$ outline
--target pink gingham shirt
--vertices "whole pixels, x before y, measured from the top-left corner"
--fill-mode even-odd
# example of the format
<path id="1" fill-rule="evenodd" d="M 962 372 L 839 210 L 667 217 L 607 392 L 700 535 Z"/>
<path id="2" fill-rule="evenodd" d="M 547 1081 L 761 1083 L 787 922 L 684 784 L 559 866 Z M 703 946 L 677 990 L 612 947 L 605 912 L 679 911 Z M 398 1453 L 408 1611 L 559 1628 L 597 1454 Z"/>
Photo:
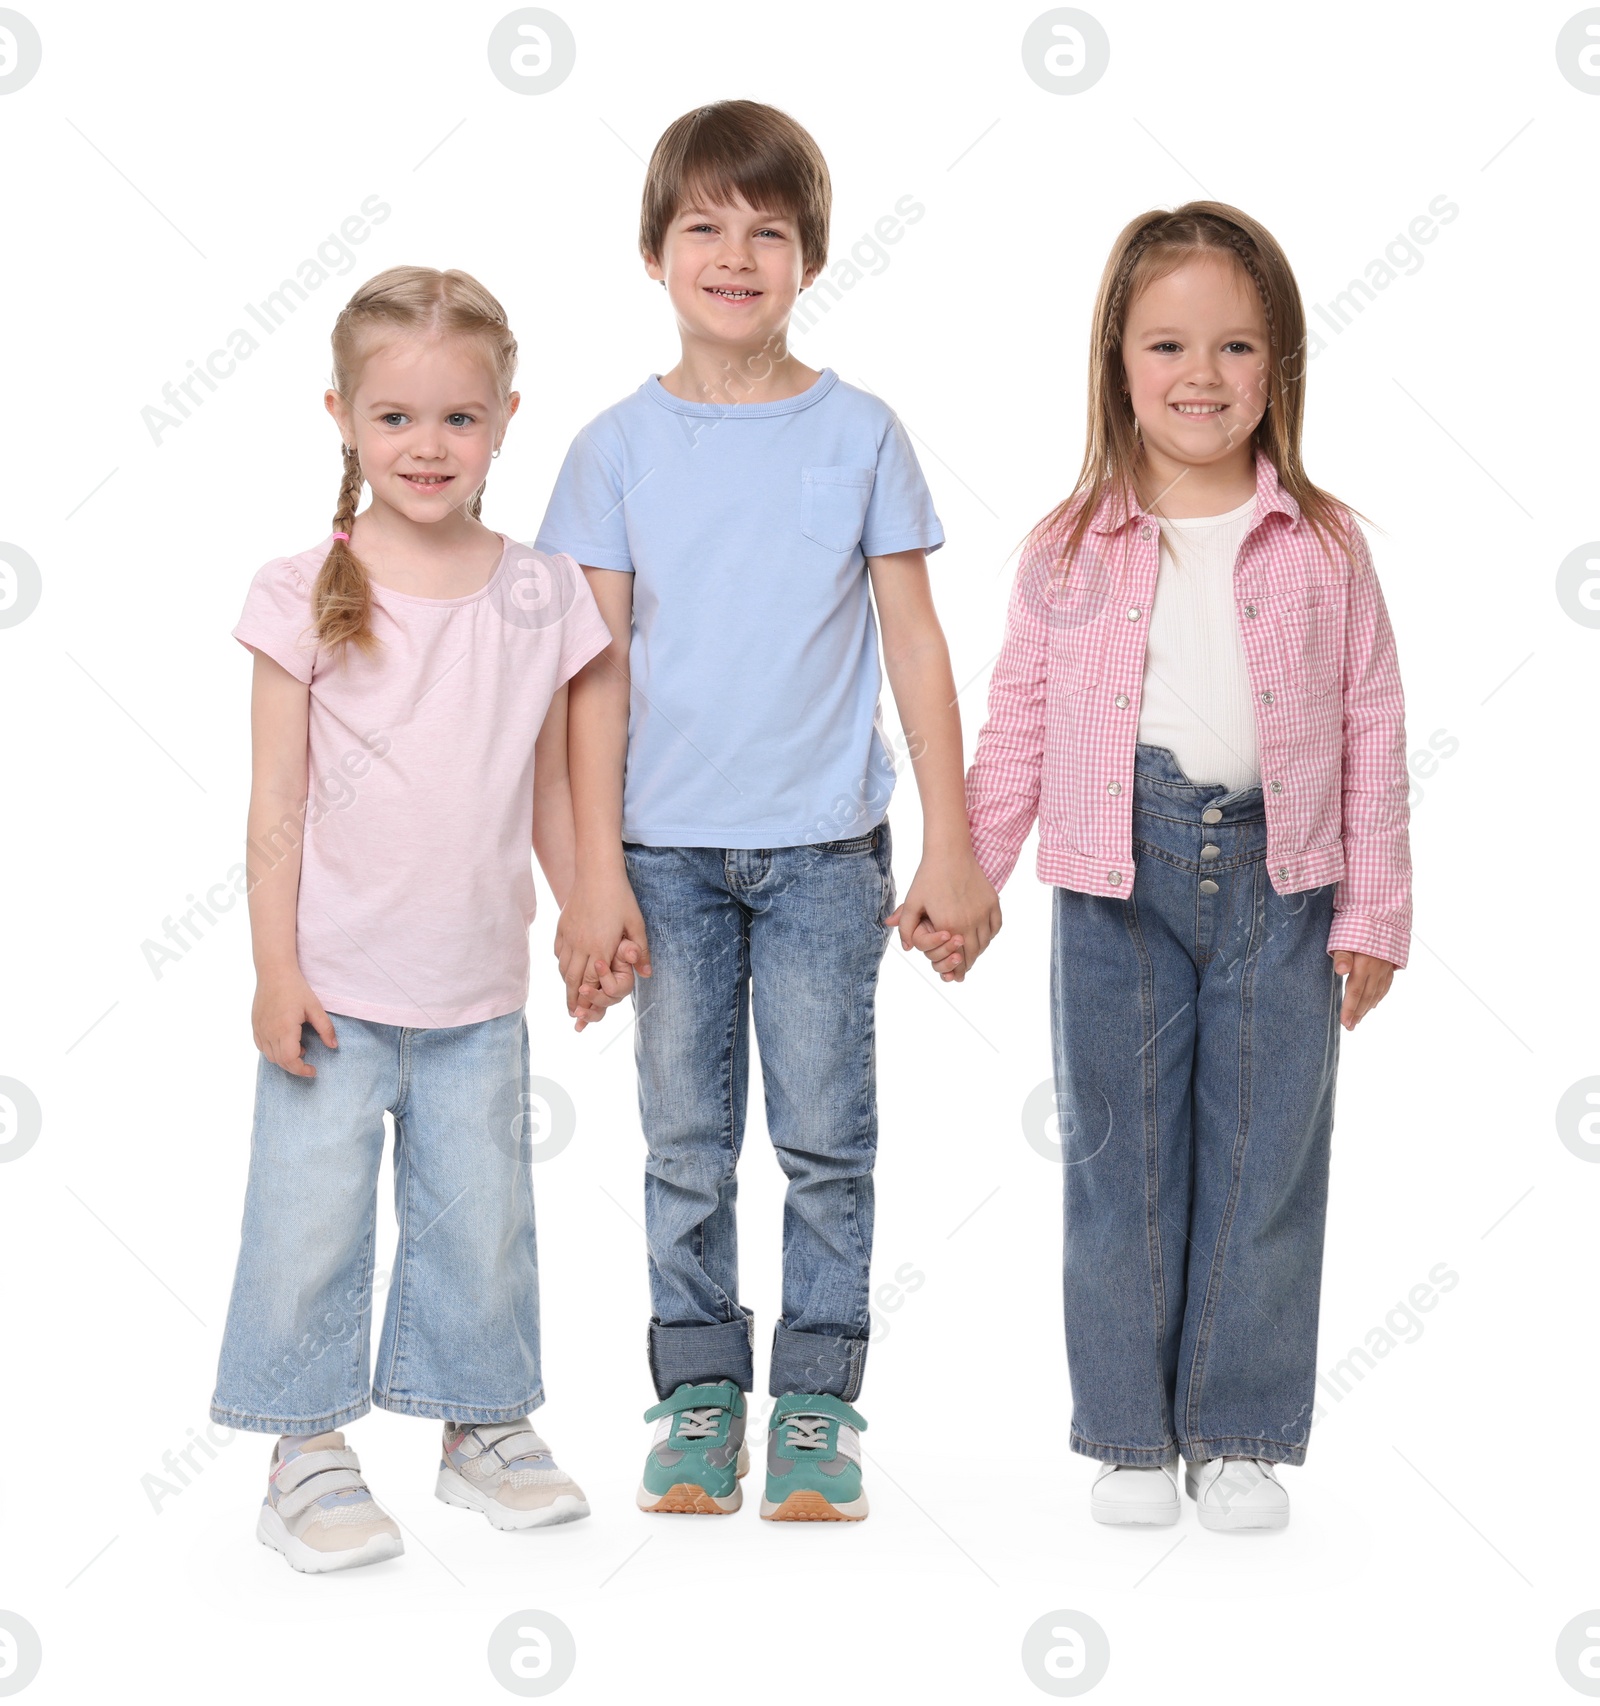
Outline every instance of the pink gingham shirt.
<path id="1" fill-rule="evenodd" d="M 1393 635 L 1365 539 L 1352 522 L 1357 572 L 1319 542 L 1268 458 L 1256 452 L 1257 504 L 1234 566 L 1234 591 L 1258 734 L 1270 881 L 1280 895 L 1338 882 L 1328 951 L 1351 950 L 1406 964 L 1411 918 L 1404 704 Z M 1134 762 L 1150 609 L 1157 584 L 1160 543 L 1158 521 L 1110 493 L 1103 499 L 1063 579 L 1057 559 L 1075 512 L 1029 536 L 1009 602 L 1006 638 L 990 682 L 988 713 L 966 781 L 968 814 L 978 863 L 997 891 L 1009 877 L 1036 817 L 1041 829 L 1036 873 L 1043 882 L 1117 899 L 1131 895 L 1136 869 L 1131 830 Z"/>

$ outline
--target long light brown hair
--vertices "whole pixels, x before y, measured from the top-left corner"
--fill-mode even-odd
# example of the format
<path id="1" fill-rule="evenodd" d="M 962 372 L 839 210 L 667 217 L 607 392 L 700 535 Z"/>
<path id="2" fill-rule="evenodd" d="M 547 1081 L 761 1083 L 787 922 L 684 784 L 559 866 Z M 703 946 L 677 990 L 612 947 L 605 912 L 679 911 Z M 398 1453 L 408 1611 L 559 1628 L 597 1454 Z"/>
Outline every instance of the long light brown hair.
<path id="1" fill-rule="evenodd" d="M 1252 446 L 1275 465 L 1280 483 L 1328 550 L 1342 552 L 1354 568 L 1356 560 L 1348 535 L 1356 512 L 1309 481 L 1301 456 L 1307 358 L 1305 313 L 1297 283 L 1281 247 L 1265 228 L 1237 208 L 1214 201 L 1192 201 L 1172 210 L 1154 209 L 1130 221 L 1118 236 L 1102 274 L 1092 319 L 1086 442 L 1082 466 L 1073 490 L 1029 535 L 1043 538 L 1064 529 L 1053 580 L 1064 574 L 1103 497 L 1115 493 L 1128 508 L 1137 503 L 1134 476 L 1143 456 L 1131 399 L 1126 393 L 1122 351 L 1128 310 L 1141 291 L 1199 254 L 1219 253 L 1231 256 L 1259 295 L 1268 330 L 1267 409 L 1252 433 Z"/>
<path id="2" fill-rule="evenodd" d="M 339 314 L 332 331 L 332 387 L 347 405 L 352 405 L 364 361 L 389 335 L 468 336 L 480 341 L 503 411 L 507 408 L 516 370 L 517 346 L 500 303 L 474 277 L 462 271 L 397 265 L 363 283 Z M 314 626 L 318 644 L 336 653 L 350 643 L 369 656 L 380 644 L 371 627 L 372 599 L 369 573 L 347 540 L 336 539 L 321 568 L 313 592 Z M 334 532 L 351 532 L 364 479 L 356 449 L 347 446 L 333 525 Z M 480 518 L 485 480 L 466 504 L 467 514 Z"/>

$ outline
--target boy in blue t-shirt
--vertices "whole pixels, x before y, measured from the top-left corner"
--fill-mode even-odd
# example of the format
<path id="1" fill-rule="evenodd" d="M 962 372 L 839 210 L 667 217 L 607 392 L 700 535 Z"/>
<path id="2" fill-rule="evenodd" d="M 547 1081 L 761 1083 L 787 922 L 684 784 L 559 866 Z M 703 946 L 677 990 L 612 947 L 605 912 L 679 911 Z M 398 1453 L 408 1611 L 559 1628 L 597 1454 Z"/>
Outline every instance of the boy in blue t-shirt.
<path id="1" fill-rule="evenodd" d="M 867 1345 L 875 1147 L 874 1000 L 882 951 L 895 924 L 906 947 L 959 941 L 962 952 L 942 968 L 961 977 L 1000 926 L 998 900 L 973 858 L 965 811 L 960 723 L 947 649 L 932 604 L 925 558 L 944 538 L 907 433 L 882 401 L 791 355 L 785 337 L 795 298 L 825 266 L 831 190 L 825 161 L 809 133 L 772 107 L 732 100 L 686 113 L 659 140 L 646 177 L 640 237 L 648 275 L 664 284 L 680 325 L 681 361 L 593 419 L 571 444 L 535 546 L 577 558 L 615 638 L 569 685 L 569 753 L 579 869 L 555 938 L 572 1010 L 584 983 L 634 996 L 652 1310 L 648 1344 L 657 1424 L 637 1500 L 644 1510 L 717 1514 L 739 1508 L 753 1336 L 752 1313 L 738 1302 L 734 1199 L 747 1096 L 749 1010 L 753 1005 L 771 1137 L 786 1175 L 782 1308 L 772 1342 L 765 1518 L 851 1521 L 865 1516 L 856 1409 Z M 887 807 L 896 773 L 879 714 L 878 625 L 923 805 L 923 860 L 896 912 Z"/>

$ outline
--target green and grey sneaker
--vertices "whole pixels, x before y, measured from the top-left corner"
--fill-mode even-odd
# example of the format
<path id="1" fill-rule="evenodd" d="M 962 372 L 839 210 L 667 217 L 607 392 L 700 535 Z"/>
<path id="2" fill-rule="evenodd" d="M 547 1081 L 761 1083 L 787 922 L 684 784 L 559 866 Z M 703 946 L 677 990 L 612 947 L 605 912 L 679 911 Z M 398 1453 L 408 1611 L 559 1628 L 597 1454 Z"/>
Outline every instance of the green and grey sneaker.
<path id="1" fill-rule="evenodd" d="M 746 1415 L 745 1397 L 732 1379 L 714 1383 L 680 1384 L 671 1396 L 647 1410 L 643 1419 L 658 1423 L 635 1502 L 646 1512 L 686 1514 L 728 1514 L 738 1509 L 743 1499 L 738 1481 L 749 1469 L 749 1454 L 744 1442 Z"/>
<path id="2" fill-rule="evenodd" d="M 862 1487 L 859 1434 L 868 1424 L 852 1406 L 832 1394 L 788 1394 L 776 1400 L 769 1426 L 766 1489 L 760 1512 L 762 1519 L 784 1521 L 858 1521 L 868 1516 L 868 1502 Z"/>

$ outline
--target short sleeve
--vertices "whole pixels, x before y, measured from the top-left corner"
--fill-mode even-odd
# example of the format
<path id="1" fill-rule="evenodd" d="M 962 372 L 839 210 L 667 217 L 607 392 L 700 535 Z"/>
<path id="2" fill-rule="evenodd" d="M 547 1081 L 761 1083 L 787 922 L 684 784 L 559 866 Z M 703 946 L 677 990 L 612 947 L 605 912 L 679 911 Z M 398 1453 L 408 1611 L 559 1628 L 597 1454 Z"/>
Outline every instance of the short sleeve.
<path id="1" fill-rule="evenodd" d="M 564 554 L 587 566 L 631 572 L 634 568 L 628 541 L 621 470 L 614 465 L 595 440 L 591 427 L 585 427 L 574 439 L 558 475 L 534 547 L 551 555 Z"/>
<path id="2" fill-rule="evenodd" d="M 316 654 L 312 609 L 312 588 L 287 559 L 277 559 L 258 570 L 249 588 L 240 620 L 231 633 L 250 650 L 263 652 L 302 683 L 311 683 Z"/>
<path id="3" fill-rule="evenodd" d="M 612 636 L 578 562 L 569 555 L 561 554 L 551 559 L 573 582 L 572 594 L 561 624 L 561 647 L 555 686 L 565 683 L 611 643 Z"/>
<path id="4" fill-rule="evenodd" d="M 860 542 L 863 555 L 870 557 L 917 549 L 936 551 L 944 542 L 944 534 L 909 436 L 897 418 L 891 416 L 889 427 L 879 447 L 875 478 Z"/>

